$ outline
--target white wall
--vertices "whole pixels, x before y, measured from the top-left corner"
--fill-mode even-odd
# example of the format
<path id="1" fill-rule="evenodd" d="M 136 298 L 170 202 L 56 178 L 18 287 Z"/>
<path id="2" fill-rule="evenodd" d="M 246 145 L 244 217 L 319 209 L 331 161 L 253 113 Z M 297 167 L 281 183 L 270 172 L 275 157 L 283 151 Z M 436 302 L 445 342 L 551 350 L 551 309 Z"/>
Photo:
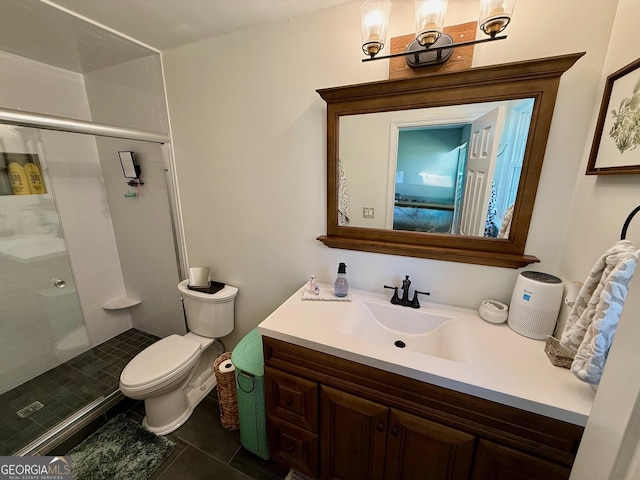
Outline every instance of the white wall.
<path id="1" fill-rule="evenodd" d="M 97 142 L 108 201 L 112 216 L 127 296 L 141 300 L 141 304 L 130 310 L 133 327 L 163 337 L 173 333 L 185 333 L 185 324 L 182 306 L 177 300 L 179 276 L 171 222 L 165 165 L 160 145 L 146 142 L 109 138 L 98 138 Z M 159 54 L 87 73 L 85 79 L 93 121 L 152 131 L 168 132 L 169 128 Z M 128 190 L 136 191 L 126 185 L 118 155 L 119 150 L 133 151 L 137 163 L 141 166 L 143 186 L 139 197 L 123 197 Z"/>
<path id="2" fill-rule="evenodd" d="M 322 281 L 333 282 L 338 262 L 345 261 L 351 286 L 381 292 L 383 284 L 397 283 L 408 273 L 417 288 L 431 291 L 433 301 L 475 307 L 486 297 L 509 302 L 517 270 L 409 258 L 327 248 L 314 238 L 325 233 L 326 183 L 325 106 L 315 89 L 387 78 L 387 61 L 362 63 L 358 23 L 360 2 L 353 2 L 285 22 L 198 43 L 163 52 L 163 58 L 188 253 L 191 265 L 210 265 L 215 278 L 241 288 L 236 303 L 236 329 L 225 342 L 231 346 L 269 314 L 313 273 Z M 530 267 L 557 274 L 563 235 L 570 217 L 571 188 L 578 174 L 591 115 L 595 106 L 607 42 L 592 32 L 609 32 L 616 6 L 592 0 L 520 0 L 506 41 L 476 46 L 474 65 L 482 65 L 584 51 L 589 53 L 563 76 L 551 131 L 526 253 L 540 257 L 541 263 Z M 393 2 L 390 37 L 412 32 L 413 1 L 401 0 Z M 450 2 L 448 24 L 477 19 L 477 1 Z M 565 21 L 579 11 L 580 22 Z M 534 30 L 544 24 L 544 33 Z"/>
<path id="3" fill-rule="evenodd" d="M 169 129 L 160 55 L 154 54 L 139 59 L 126 62 L 86 73 L 84 77 L 92 120 L 96 122 L 144 130 L 168 133 Z"/>
<path id="4" fill-rule="evenodd" d="M 621 469 L 611 476 L 619 449 L 623 457 L 634 452 L 640 438 L 637 413 L 632 415 L 640 393 L 640 356 L 637 342 L 640 337 L 640 282 L 636 277 L 632 282 L 619 326 L 572 474 L 572 479 L 613 478 L 617 479 L 638 477 L 624 477 Z M 621 228 L 628 214 L 640 203 L 638 175 L 612 177 L 584 176 L 599 109 L 599 100 L 591 112 L 588 131 L 576 177 L 574 196 L 560 263 L 560 273 L 564 278 L 584 279 L 597 258 L 619 239 Z M 607 76 L 640 57 L 640 48 L 635 40 L 637 29 L 637 19 L 640 15 L 640 4 L 634 0 L 618 0 L 618 10 L 612 30 L 608 51 L 595 97 L 600 100 Z M 640 217 L 635 217 L 626 237 L 640 246 Z M 627 426 L 634 417 L 627 437 L 622 441 Z"/>

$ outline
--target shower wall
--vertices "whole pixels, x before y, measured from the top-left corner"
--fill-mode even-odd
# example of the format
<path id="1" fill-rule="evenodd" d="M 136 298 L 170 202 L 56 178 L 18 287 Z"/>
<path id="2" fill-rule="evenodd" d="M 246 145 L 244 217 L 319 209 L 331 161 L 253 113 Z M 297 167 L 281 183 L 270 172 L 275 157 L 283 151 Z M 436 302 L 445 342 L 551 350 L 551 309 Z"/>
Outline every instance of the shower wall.
<path id="1" fill-rule="evenodd" d="M 126 290 L 130 297 L 141 299 L 142 303 L 130 311 L 134 328 L 162 337 L 175 333 L 181 334 L 186 331 L 182 306 L 177 300 L 177 284 L 180 280 L 177 268 L 176 248 L 174 241 L 167 183 L 170 150 L 168 146 L 110 138 L 98 138 L 97 142 L 109 205 L 111 211 Z M 93 120 L 104 124 L 115 124 L 144 130 L 168 132 L 169 128 L 159 55 L 153 55 L 85 74 L 86 88 Z M 124 197 L 127 187 L 117 155 L 118 150 L 134 151 L 136 160 L 141 165 L 143 185 L 140 197 Z"/>
<path id="2" fill-rule="evenodd" d="M 13 327 L 3 332 L 0 342 L 0 392 L 7 390 L 53 367 L 62 361 L 54 354 L 58 331 L 66 331 L 67 324 L 82 326 L 82 313 L 91 347 L 95 346 L 134 326 L 159 336 L 184 332 L 184 319 L 180 303 L 176 299 L 178 277 L 162 149 L 160 145 L 41 130 L 45 174 L 50 176 L 53 196 L 47 196 L 53 216 L 56 201 L 72 267 L 65 292 L 77 290 L 82 310 L 63 307 L 65 302 L 57 301 L 58 321 L 52 323 L 30 307 L 29 294 L 35 287 L 32 280 L 17 281 L 7 270 L 0 273 L 0 301 L 11 310 Z M 168 125 L 158 56 L 82 75 L 0 51 L 0 106 L 9 108 L 149 130 L 168 131 Z M 125 199 L 124 194 L 127 190 L 117 155 L 117 150 L 133 150 L 143 169 L 144 190 L 139 198 Z M 15 203 L 20 213 L 8 222 L 47 222 L 41 215 L 30 217 L 31 203 L 45 201 L 44 196 L 8 197 L 1 200 Z M 125 296 L 141 299 L 142 304 L 127 310 L 103 310 L 103 305 Z M 30 276 L 42 282 L 50 282 L 49 273 L 45 270 Z M 52 326 L 53 333 L 44 341 L 41 332 Z"/>
<path id="3" fill-rule="evenodd" d="M 54 188 L 74 275 L 68 272 L 68 278 L 77 280 L 69 282 L 64 292 L 78 291 L 91 344 L 96 345 L 131 327 L 131 321 L 127 311 L 114 318 L 105 316 L 105 312 L 96 306 L 107 296 L 118 295 L 125 289 L 119 265 L 115 240 L 101 175 L 96 143 L 89 137 L 74 136 L 72 141 L 53 132 L 42 132 L 46 153 L 43 162 L 53 181 L 47 185 Z M 0 276 L 0 298 L 11 314 L 5 317 L 14 319 L 11 328 L 3 331 L 0 368 L 0 391 L 5 391 L 51 368 L 62 360 L 55 355 L 55 344 L 59 337 L 71 328 L 82 325 L 82 317 L 77 309 L 66 310 L 64 305 L 75 305 L 63 297 L 47 297 L 48 309 L 39 310 L 31 300 L 33 295 L 51 285 L 50 272 L 57 269 L 50 263 L 27 271 L 25 278 L 16 278 L 16 274 L 5 268 Z M 0 106 L 82 119 L 90 119 L 89 107 L 82 76 L 77 74 L 0 52 Z M 9 208 L 2 210 L 16 212 L 15 218 L 5 219 L 5 228 L 11 230 L 42 227 L 51 222 L 50 215 L 42 215 L 41 211 L 48 211 L 57 222 L 52 196 L 6 196 L 0 198 Z M 110 286 L 106 292 L 102 286 L 86 281 L 91 270 L 98 271 L 104 270 L 103 281 Z M 90 247 L 99 243 L 105 247 L 98 250 Z M 107 259 L 104 255 L 105 249 L 113 253 Z M 57 311 L 53 323 L 49 313 Z"/>

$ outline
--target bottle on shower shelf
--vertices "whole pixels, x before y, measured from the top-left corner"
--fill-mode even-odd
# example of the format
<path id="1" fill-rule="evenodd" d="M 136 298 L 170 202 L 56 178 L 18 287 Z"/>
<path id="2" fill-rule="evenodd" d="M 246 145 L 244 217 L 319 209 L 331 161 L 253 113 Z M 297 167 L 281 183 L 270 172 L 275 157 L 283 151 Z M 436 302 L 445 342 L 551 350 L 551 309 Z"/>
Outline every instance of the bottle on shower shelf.
<path id="1" fill-rule="evenodd" d="M 29 187 L 28 181 L 24 167 L 24 160 L 21 160 L 21 154 L 9 154 L 9 162 L 7 166 L 10 184 L 13 195 L 27 195 L 31 193 Z"/>
<path id="2" fill-rule="evenodd" d="M 32 155 L 28 154 L 26 163 L 24 164 L 24 168 L 29 188 L 31 194 L 43 194 L 47 193 L 43 178 L 42 173 L 39 167 L 34 161 Z"/>
<path id="3" fill-rule="evenodd" d="M 10 184 L 6 161 L 4 153 L 0 152 L 0 195 L 11 195 L 12 193 L 11 184 Z"/>

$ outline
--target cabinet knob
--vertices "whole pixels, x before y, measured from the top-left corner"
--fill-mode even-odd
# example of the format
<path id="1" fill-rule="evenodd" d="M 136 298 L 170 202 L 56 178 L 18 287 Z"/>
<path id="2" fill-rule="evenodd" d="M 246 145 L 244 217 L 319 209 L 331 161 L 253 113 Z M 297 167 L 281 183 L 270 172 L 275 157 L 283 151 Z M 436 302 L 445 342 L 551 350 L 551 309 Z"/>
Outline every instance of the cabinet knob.
<path id="1" fill-rule="evenodd" d="M 293 444 L 289 444 L 287 448 L 287 449 L 289 452 L 293 452 L 294 450 L 294 446 Z"/>
<path id="2" fill-rule="evenodd" d="M 291 397 L 287 397 L 285 400 L 285 405 L 289 406 L 290 405 L 292 404 L 292 399 Z"/>
<path id="3" fill-rule="evenodd" d="M 382 432 L 384 431 L 384 425 L 381 421 L 376 427 L 377 431 Z"/>
<path id="4" fill-rule="evenodd" d="M 391 430 L 391 434 L 394 436 L 397 436 L 398 434 L 398 430 L 397 426 L 394 425 Z"/>

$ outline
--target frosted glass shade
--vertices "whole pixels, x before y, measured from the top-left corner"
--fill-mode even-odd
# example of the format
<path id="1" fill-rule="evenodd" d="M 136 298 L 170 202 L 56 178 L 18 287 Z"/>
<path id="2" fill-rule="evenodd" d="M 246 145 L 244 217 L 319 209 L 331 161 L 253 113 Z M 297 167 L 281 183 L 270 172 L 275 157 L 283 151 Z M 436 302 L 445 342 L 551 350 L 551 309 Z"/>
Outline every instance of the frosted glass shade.
<path id="1" fill-rule="evenodd" d="M 443 30 L 445 17 L 447 8 L 448 0 L 415 0 L 416 39 L 420 45 L 427 46 L 433 44 L 440 36 Z"/>
<path id="2" fill-rule="evenodd" d="M 361 32 L 362 48 L 364 53 L 372 57 L 384 48 L 387 34 L 391 4 L 390 0 L 367 0 L 361 4 Z"/>
<path id="3" fill-rule="evenodd" d="M 515 6 L 516 0 L 481 0 L 481 5 L 479 19 L 479 27 L 484 33 L 492 37 L 504 30 L 510 22 L 513 12 Z"/>

